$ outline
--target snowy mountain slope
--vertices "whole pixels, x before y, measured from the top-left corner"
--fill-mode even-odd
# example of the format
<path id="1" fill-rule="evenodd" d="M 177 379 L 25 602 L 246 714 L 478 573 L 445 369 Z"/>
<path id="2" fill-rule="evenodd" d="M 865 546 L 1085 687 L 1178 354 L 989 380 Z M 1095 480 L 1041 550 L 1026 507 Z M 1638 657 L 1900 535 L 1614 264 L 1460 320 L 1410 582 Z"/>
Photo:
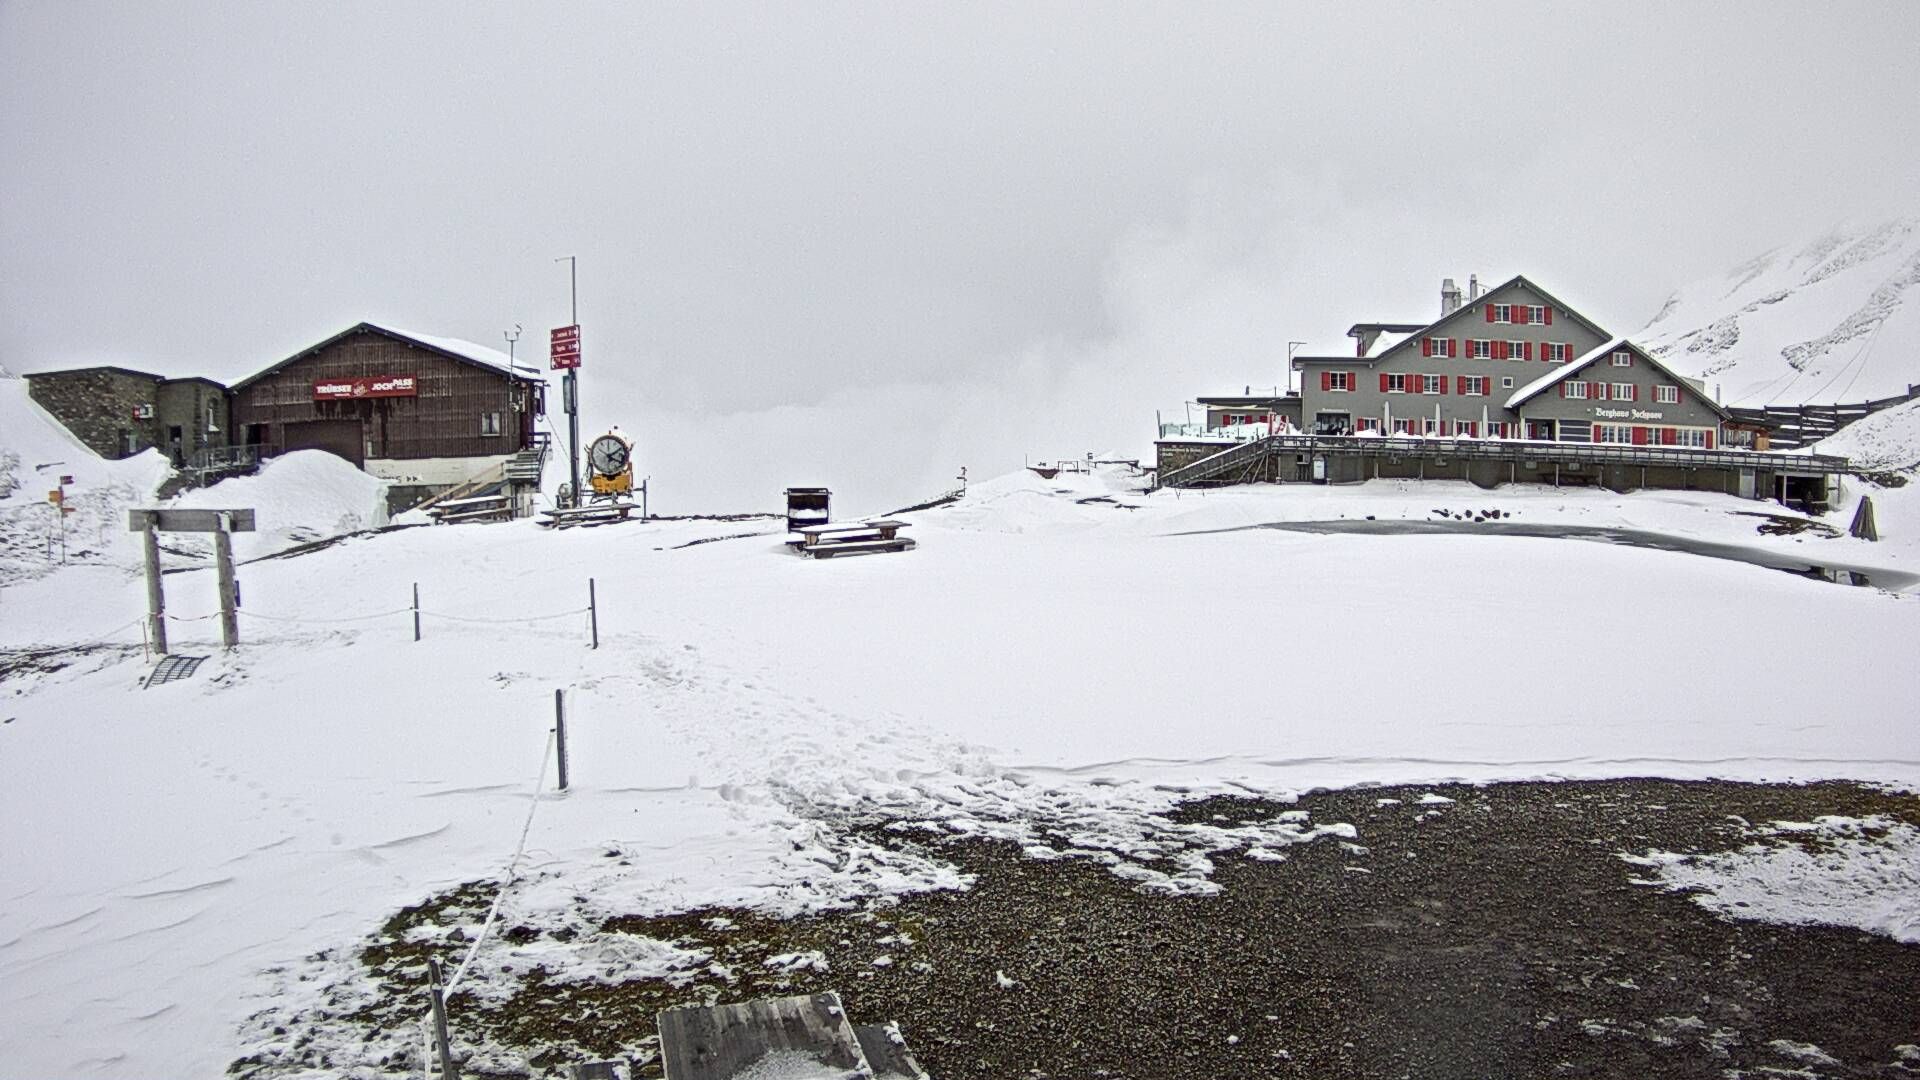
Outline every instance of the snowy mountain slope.
<path id="1" fill-rule="evenodd" d="M 1920 381 L 1920 217 L 1842 228 L 1799 246 L 1779 248 L 1747 261 L 1725 275 L 1696 282 L 1674 294 L 1646 327 L 1632 337 L 1681 372 L 1719 387 L 1724 404 L 1746 406 L 1855 402 L 1899 394 Z"/>
<path id="2" fill-rule="evenodd" d="M 182 622 L 181 646 L 212 655 L 196 679 L 142 691 L 138 644 L 8 679 L 0 703 L 0 845 L 10 863 L 0 940 L 0 1053 L 22 1076 L 214 1075 L 248 1055 L 270 1076 L 403 1075 L 418 1058 L 419 1028 L 374 1030 L 353 1016 L 376 995 L 358 948 L 395 910 L 467 881 L 499 879 L 528 830 L 506 918 L 547 930 L 531 941 L 488 940 L 464 985 L 487 1001 L 520 988 L 538 967 L 560 983 L 704 962 L 593 931 L 609 916 L 735 902 L 784 911 L 953 882 L 945 867 L 890 855 L 835 825 L 837 813 L 884 814 L 952 832 L 1007 836 L 1049 856 L 1076 846 L 1149 887 L 1206 892 L 1215 848 L 1314 842 L 1333 821 L 1249 832 L 1177 824 L 1165 812 L 1182 791 L 1287 792 L 1320 785 L 1553 776 L 1851 777 L 1920 785 L 1920 735 L 1897 718 L 1920 689 L 1911 663 L 1915 601 L 1672 552 L 1501 536 L 1310 536 L 1240 525 L 1497 509 L 1519 521 L 1639 527 L 1837 559 L 1914 564 L 1920 544 L 1757 534 L 1752 504 L 1720 496 L 1386 482 L 1343 488 L 1253 488 L 1141 495 L 1124 475 L 1039 477 L 1024 472 L 976 485 L 954 506 L 912 515 L 913 553 L 816 563 L 787 554 L 774 533 L 696 543 L 763 528 L 758 522 L 654 522 L 557 534 L 524 523 L 408 530 L 244 568 L 243 650 L 220 654 L 207 621 Z M 67 571 L 9 589 L 0 647 L 75 642 L 142 609 L 139 581 Z M 1810 679 L 1754 678 L 1749 627 L 1776 627 L 1787 617 L 1821 628 L 1796 642 Z M 569 689 L 574 792 L 533 800 L 556 688 Z M 1606 669 L 1573 681 L 1534 614 L 1580 610 L 1582 639 L 1609 641 Z M 184 619 L 211 610 L 208 574 L 172 576 L 169 596 Z M 429 927 L 457 958 L 482 924 L 480 910 Z M 599 581 L 601 649 L 585 648 L 585 578 Z M 418 581 L 427 613 L 424 641 L 413 642 L 407 602 Z M 1437 611 L 1462 632 L 1400 643 Z M 1490 674 L 1486 655 L 1524 658 Z"/>

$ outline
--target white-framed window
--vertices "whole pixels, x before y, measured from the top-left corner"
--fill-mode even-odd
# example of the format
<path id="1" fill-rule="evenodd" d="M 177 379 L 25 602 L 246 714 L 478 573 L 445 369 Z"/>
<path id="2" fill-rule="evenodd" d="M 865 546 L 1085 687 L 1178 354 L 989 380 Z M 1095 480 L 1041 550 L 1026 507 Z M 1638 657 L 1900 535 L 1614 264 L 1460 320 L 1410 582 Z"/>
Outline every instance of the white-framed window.
<path id="1" fill-rule="evenodd" d="M 1421 375 L 1421 394 L 1438 394 L 1442 392 L 1442 388 L 1444 376 L 1434 375 Z"/>
<path id="2" fill-rule="evenodd" d="M 1469 358 L 1478 359 L 1491 359 L 1493 352 L 1493 341 L 1486 339 L 1470 339 L 1468 345 L 1468 352 Z"/>
<path id="3" fill-rule="evenodd" d="M 1633 358 L 1631 353 L 1622 349 L 1611 354 L 1611 365 L 1615 367 L 1631 367 L 1633 363 Z"/>
<path id="4" fill-rule="evenodd" d="M 1440 422 L 1432 418 L 1423 418 L 1421 422 L 1423 434 L 1430 436 L 1436 436 L 1440 434 Z"/>
<path id="5" fill-rule="evenodd" d="M 1380 419 L 1370 417 L 1363 417 L 1355 420 L 1355 431 L 1361 433 L 1378 433 L 1380 429 Z"/>
<path id="6" fill-rule="evenodd" d="M 501 414 L 497 412 L 486 412 L 481 414 L 481 436 L 497 436 L 501 434 Z"/>
<path id="7" fill-rule="evenodd" d="M 1693 428 L 1682 428 L 1677 430 L 1677 445 L 1688 447 L 1703 448 L 1707 446 L 1707 429 Z"/>
<path id="8" fill-rule="evenodd" d="M 1611 394 L 1612 400 L 1621 401 L 1633 401 L 1637 399 L 1634 385 L 1630 383 L 1613 383 L 1611 387 Z"/>
<path id="9" fill-rule="evenodd" d="M 1402 418 L 1395 418 L 1392 422 L 1392 433 L 1396 435 L 1411 434 L 1413 429 L 1412 426 L 1412 421 Z"/>
<path id="10" fill-rule="evenodd" d="M 1428 354 L 1435 357 L 1448 357 L 1453 355 L 1452 338 L 1426 338 Z"/>
<path id="11" fill-rule="evenodd" d="M 1678 386 L 1670 385 L 1656 385 L 1654 399 L 1656 403 L 1667 404 L 1678 404 L 1680 400 L 1680 390 Z"/>
<path id="12" fill-rule="evenodd" d="M 1506 342 L 1506 358 L 1516 360 L 1529 359 L 1529 342 L 1514 340 Z"/>
<path id="13" fill-rule="evenodd" d="M 1508 437 L 1508 423 L 1504 421 L 1489 421 L 1487 426 L 1486 437 L 1493 439 L 1503 439 Z"/>
<path id="14" fill-rule="evenodd" d="M 1565 363 L 1569 358 L 1569 344 L 1560 342 L 1547 342 L 1542 344 L 1542 353 L 1544 361 L 1556 363 Z"/>
<path id="15" fill-rule="evenodd" d="M 1386 380 L 1388 393 L 1406 393 L 1406 375 L 1402 373 L 1389 373 Z"/>
<path id="16" fill-rule="evenodd" d="M 1475 422 L 1455 420 L 1453 424 L 1454 433 L 1455 437 L 1475 437 Z"/>
<path id="17" fill-rule="evenodd" d="M 1488 379 L 1484 376 L 1467 376 L 1465 380 L 1465 394 L 1469 396 L 1486 396 Z"/>
<path id="18" fill-rule="evenodd" d="M 1511 376 L 1503 376 L 1501 380 L 1501 385 L 1503 389 L 1513 389 L 1515 385 L 1515 379 Z"/>
<path id="19" fill-rule="evenodd" d="M 1587 399 L 1588 382 L 1580 381 L 1569 381 L 1564 384 L 1565 390 L 1565 397 L 1569 399 L 1582 400 Z"/>
<path id="20" fill-rule="evenodd" d="M 1337 392 L 1348 392 L 1353 389 L 1351 372 L 1338 371 L 1330 373 L 1328 389 Z"/>
<path id="21" fill-rule="evenodd" d="M 1493 309 L 1494 314 L 1493 323 L 1509 323 L 1513 322 L 1511 305 L 1505 304 L 1494 304 Z"/>
<path id="22" fill-rule="evenodd" d="M 1593 429 L 1593 442 L 1600 443 L 1627 444 L 1631 443 L 1631 428 L 1625 425 L 1605 424 L 1594 424 Z"/>
<path id="23" fill-rule="evenodd" d="M 1545 307 L 1536 305 L 1527 307 L 1527 323 L 1532 324 L 1543 324 L 1546 322 Z"/>

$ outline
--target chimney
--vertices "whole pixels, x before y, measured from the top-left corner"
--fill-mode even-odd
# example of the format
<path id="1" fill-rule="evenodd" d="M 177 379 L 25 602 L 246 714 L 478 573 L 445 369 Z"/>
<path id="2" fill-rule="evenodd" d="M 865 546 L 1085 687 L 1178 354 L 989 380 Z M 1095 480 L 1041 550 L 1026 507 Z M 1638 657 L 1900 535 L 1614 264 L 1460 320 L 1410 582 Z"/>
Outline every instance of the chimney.
<path id="1" fill-rule="evenodd" d="M 1477 279 L 1477 274 L 1470 274 L 1467 298 L 1469 302 L 1477 301 L 1484 293 Z"/>
<path id="2" fill-rule="evenodd" d="M 1458 310 L 1462 305 L 1462 296 L 1458 287 L 1452 278 L 1445 278 L 1442 283 L 1441 290 L 1441 316 L 1444 317 Z"/>

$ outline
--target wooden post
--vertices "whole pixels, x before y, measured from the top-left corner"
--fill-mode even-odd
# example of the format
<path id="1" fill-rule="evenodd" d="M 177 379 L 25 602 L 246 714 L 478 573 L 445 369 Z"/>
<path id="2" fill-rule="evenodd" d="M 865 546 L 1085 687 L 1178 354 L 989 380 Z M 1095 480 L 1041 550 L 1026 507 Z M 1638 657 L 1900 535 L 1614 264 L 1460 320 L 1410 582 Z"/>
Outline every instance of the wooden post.
<path id="1" fill-rule="evenodd" d="M 598 646 L 597 607 L 597 599 L 595 579 L 589 578 L 589 606 L 591 637 L 591 648 L 597 650 Z"/>
<path id="2" fill-rule="evenodd" d="M 557 688 L 555 692 L 555 702 L 556 722 L 555 727 L 558 776 L 558 789 L 565 792 L 569 786 L 568 762 L 565 719 L 564 690 Z"/>
<path id="3" fill-rule="evenodd" d="M 413 638 L 417 642 L 421 640 L 421 621 L 418 582 L 412 585 Z"/>
<path id="4" fill-rule="evenodd" d="M 435 1035 L 442 1077 L 446 1080 L 457 1080 L 458 1071 L 452 1060 L 448 1025 L 445 1006 L 442 972 L 437 958 L 428 956 L 432 1010 L 435 1026 Z"/>
<path id="5" fill-rule="evenodd" d="M 157 537 L 157 523 L 153 514 L 147 514 L 145 520 L 145 527 L 142 531 L 149 610 L 148 619 L 149 634 L 156 654 L 163 656 L 168 654 L 165 620 L 165 605 Z"/>
<path id="6" fill-rule="evenodd" d="M 237 600 L 231 541 L 227 517 L 223 513 L 214 532 L 219 597 L 221 613 L 220 619 L 223 647 L 231 651 L 238 643 Z"/>

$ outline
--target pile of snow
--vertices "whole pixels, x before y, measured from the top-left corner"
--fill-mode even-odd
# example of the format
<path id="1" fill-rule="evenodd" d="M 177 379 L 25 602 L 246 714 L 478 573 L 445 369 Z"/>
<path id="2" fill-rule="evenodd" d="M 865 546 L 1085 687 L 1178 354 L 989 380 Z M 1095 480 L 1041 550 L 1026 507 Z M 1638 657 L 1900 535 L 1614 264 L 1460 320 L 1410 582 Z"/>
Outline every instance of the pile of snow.
<path id="1" fill-rule="evenodd" d="M 1621 855 L 1629 864 L 1653 870 L 1656 877 L 1637 882 L 1692 893 L 1696 903 L 1722 916 L 1782 924 L 1844 926 L 1882 934 L 1907 943 L 1920 943 L 1920 829 L 1883 817 L 1858 818 L 1823 816 L 1810 823 L 1780 822 L 1750 832 L 1758 841 L 1733 852 L 1705 855 L 1652 851 L 1643 856 Z"/>
<path id="2" fill-rule="evenodd" d="M 1677 292 L 1633 339 L 1681 373 L 1718 387 L 1724 404 L 1746 406 L 1851 402 L 1895 396 L 1920 383 L 1920 230 L 1920 218 L 1841 228 L 1804 244 L 1777 249 L 1751 259 L 1725 275 L 1699 281 Z"/>
<path id="3" fill-rule="evenodd" d="M 1814 446 L 1814 452 L 1848 457 L 1857 470 L 1879 472 L 1908 472 L 1920 470 L 1920 399 L 1876 413 L 1850 424 Z"/>
<path id="4" fill-rule="evenodd" d="M 301 450 L 269 459 L 256 474 L 226 479 L 208 487 L 184 492 L 168 504 L 180 508 L 255 509 L 257 532 L 234 535 L 235 556 L 243 560 L 277 552 L 307 542 L 387 525 L 386 482 L 366 473 L 339 456 L 320 450 Z M 206 538 L 187 535 L 170 539 L 182 550 L 197 552 L 211 549 Z"/>

